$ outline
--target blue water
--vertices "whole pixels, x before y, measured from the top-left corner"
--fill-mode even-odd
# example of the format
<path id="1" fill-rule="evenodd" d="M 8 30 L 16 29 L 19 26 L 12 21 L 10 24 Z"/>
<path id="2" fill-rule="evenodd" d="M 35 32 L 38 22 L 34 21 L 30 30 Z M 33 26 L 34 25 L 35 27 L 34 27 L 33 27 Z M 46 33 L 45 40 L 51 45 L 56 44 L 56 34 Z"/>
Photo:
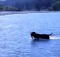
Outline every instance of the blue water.
<path id="1" fill-rule="evenodd" d="M 6 15 L 1 15 L 0 18 L 0 57 L 60 57 L 60 13 L 58 12 L 54 13 L 54 12 L 49 13 L 51 12 L 47 13 L 34 13 L 20 14 Z M 53 33 L 52 37 L 51 35 L 50 38 L 49 40 L 41 40 L 43 39 L 39 40 L 33 40 L 31 39 L 30 32 L 31 32 L 34 31 L 38 33 L 44 33 L 48 34 Z"/>

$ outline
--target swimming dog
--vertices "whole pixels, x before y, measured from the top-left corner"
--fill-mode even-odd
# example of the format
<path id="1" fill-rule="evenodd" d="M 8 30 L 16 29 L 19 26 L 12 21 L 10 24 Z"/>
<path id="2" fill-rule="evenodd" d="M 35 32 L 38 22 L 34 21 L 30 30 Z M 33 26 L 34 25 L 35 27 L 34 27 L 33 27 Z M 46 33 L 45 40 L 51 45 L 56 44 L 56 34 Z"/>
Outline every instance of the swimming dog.
<path id="1" fill-rule="evenodd" d="M 49 36 L 53 34 L 54 33 L 50 34 L 38 34 L 34 32 L 30 32 L 32 33 L 30 34 L 33 40 L 34 39 L 40 39 L 38 38 L 45 39 L 49 39 Z"/>

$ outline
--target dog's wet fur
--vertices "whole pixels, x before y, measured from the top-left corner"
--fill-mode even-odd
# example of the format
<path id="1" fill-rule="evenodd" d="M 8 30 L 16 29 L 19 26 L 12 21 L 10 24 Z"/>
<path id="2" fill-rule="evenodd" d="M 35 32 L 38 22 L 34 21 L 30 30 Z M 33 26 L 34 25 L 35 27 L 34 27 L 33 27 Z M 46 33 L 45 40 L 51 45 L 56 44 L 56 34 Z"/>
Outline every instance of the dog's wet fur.
<path id="1" fill-rule="evenodd" d="M 48 37 L 54 33 L 50 34 L 38 34 L 34 32 L 30 32 L 32 33 L 30 34 L 33 40 L 34 39 L 49 39 L 51 37 Z"/>

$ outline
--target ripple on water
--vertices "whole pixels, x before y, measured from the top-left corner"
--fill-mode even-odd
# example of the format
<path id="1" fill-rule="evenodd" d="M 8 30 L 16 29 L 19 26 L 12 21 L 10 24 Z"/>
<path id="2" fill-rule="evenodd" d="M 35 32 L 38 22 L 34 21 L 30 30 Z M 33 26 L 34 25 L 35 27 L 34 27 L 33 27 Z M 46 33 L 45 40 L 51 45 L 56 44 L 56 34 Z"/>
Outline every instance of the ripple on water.
<path id="1" fill-rule="evenodd" d="M 50 37 L 50 39 L 60 39 L 60 37 L 58 36 L 54 36 Z"/>

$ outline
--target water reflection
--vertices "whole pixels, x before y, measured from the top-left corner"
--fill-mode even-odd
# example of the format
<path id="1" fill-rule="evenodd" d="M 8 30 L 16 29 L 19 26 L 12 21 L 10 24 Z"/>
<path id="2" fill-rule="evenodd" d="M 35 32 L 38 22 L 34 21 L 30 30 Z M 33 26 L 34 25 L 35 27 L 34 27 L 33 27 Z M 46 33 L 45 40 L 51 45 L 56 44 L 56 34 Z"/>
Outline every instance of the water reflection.
<path id="1" fill-rule="evenodd" d="M 32 42 L 45 42 L 51 40 L 49 39 L 33 39 Z"/>
<path id="2" fill-rule="evenodd" d="M 47 45 L 50 41 L 50 39 L 34 39 L 31 41 L 31 45 L 34 47 L 35 46 L 36 47 L 41 45 L 45 45 L 46 44 Z"/>

